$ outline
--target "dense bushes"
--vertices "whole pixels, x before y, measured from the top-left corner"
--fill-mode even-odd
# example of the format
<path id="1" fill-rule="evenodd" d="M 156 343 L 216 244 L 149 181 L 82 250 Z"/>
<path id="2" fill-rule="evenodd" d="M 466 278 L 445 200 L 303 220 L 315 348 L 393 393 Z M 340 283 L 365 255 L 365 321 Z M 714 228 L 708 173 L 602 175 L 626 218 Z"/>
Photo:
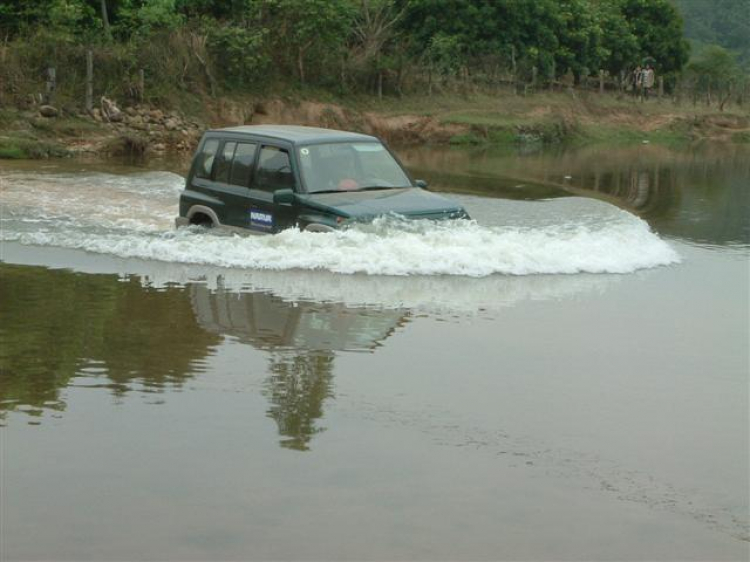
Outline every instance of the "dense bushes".
<path id="1" fill-rule="evenodd" d="M 262 91 L 278 85 L 306 85 L 353 93 L 392 93 L 411 88 L 491 85 L 515 80 L 544 82 L 568 75 L 575 81 L 604 69 L 616 77 L 650 56 L 662 76 L 679 72 L 687 60 L 687 46 L 682 37 L 682 21 L 669 0 L 34 0 L 0 0 L 0 37 L 4 37 L 0 75 L 0 101 L 21 100 L 30 92 L 40 91 L 46 67 L 58 68 L 60 96 L 78 104 L 82 95 L 86 50 L 95 52 L 96 95 L 137 96 L 137 74 L 143 68 L 149 84 L 145 96 L 163 98 L 178 90 L 214 94 L 223 90 Z"/>

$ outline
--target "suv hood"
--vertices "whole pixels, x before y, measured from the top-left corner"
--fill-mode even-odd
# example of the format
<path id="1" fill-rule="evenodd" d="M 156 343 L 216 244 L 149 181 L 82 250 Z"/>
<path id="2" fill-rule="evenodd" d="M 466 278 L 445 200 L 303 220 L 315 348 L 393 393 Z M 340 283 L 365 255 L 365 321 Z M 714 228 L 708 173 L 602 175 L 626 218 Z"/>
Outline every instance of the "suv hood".
<path id="1" fill-rule="evenodd" d="M 393 213 L 412 218 L 467 218 L 468 216 L 460 205 L 447 198 L 424 190 L 420 188 L 400 188 L 392 189 L 311 194 L 297 194 L 297 200 L 301 205 L 314 209 L 342 216 L 346 218 L 363 219 Z"/>

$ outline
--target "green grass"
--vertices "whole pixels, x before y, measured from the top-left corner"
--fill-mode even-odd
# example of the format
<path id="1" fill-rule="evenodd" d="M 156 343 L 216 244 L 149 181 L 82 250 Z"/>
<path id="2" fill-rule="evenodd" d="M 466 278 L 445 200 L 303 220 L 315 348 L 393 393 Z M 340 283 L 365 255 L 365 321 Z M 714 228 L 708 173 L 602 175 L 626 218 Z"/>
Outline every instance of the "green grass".
<path id="1" fill-rule="evenodd" d="M 65 157 L 70 155 L 70 152 L 64 147 L 58 143 L 30 138 L 26 136 L 14 136 L 0 138 L 0 158 L 7 159 L 40 159 L 54 157 Z"/>
<path id="2" fill-rule="evenodd" d="M 492 129 L 488 131 L 488 139 L 490 143 L 494 144 L 503 145 L 507 145 L 517 143 L 519 139 L 517 134 L 511 130 L 503 129 Z"/>
<path id="3" fill-rule="evenodd" d="M 580 132 L 574 136 L 575 144 L 589 144 L 598 143 L 624 146 L 638 144 L 658 144 L 668 146 L 679 146 L 690 141 L 689 130 L 685 127 L 669 127 L 657 129 L 650 131 L 642 131 L 637 129 L 622 126 L 600 125 L 589 125 L 581 128 Z"/>
<path id="4" fill-rule="evenodd" d="M 54 118 L 49 118 L 39 117 L 30 121 L 31 125 L 36 131 L 52 136 L 63 136 L 78 137 L 97 132 L 102 129 L 101 124 L 91 120 L 76 117 Z"/>
<path id="5" fill-rule="evenodd" d="M 0 145 L 0 159 L 24 159 L 28 157 L 27 155 L 20 147 L 11 145 Z"/>

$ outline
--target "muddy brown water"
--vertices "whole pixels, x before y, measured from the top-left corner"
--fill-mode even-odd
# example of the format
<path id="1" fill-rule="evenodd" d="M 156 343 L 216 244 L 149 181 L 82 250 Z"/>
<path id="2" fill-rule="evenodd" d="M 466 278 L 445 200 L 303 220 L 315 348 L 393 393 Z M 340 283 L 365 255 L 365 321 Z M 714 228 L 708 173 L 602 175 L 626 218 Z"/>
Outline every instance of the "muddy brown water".
<path id="1" fill-rule="evenodd" d="M 2 246 L 0 269 L 0 548 L 1 560 L 440 560 L 745 560 L 749 557 L 748 415 L 750 356 L 750 150 L 730 145 L 708 145 L 679 150 L 648 146 L 525 153 L 487 150 L 412 148 L 398 151 L 415 176 L 463 201 L 478 223 L 450 229 L 416 229 L 388 224 L 338 237 L 280 236 L 259 241 L 200 234 L 177 236 L 169 230 L 184 162 L 151 162 L 144 166 L 111 162 L 0 163 Z"/>

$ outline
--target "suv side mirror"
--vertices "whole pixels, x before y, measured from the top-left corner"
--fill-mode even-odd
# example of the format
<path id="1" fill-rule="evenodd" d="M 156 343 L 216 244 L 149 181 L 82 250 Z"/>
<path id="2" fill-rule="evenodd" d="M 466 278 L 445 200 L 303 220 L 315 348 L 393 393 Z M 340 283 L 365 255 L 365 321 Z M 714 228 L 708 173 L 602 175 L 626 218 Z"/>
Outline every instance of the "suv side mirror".
<path id="1" fill-rule="evenodd" d="M 289 205 L 293 203 L 295 199 L 295 195 L 293 190 L 288 188 L 274 190 L 273 197 L 273 203 L 277 205 Z"/>
<path id="2" fill-rule="evenodd" d="M 415 181 L 416 188 L 417 187 L 423 189 L 428 189 L 428 184 L 425 180 L 419 179 Z"/>

